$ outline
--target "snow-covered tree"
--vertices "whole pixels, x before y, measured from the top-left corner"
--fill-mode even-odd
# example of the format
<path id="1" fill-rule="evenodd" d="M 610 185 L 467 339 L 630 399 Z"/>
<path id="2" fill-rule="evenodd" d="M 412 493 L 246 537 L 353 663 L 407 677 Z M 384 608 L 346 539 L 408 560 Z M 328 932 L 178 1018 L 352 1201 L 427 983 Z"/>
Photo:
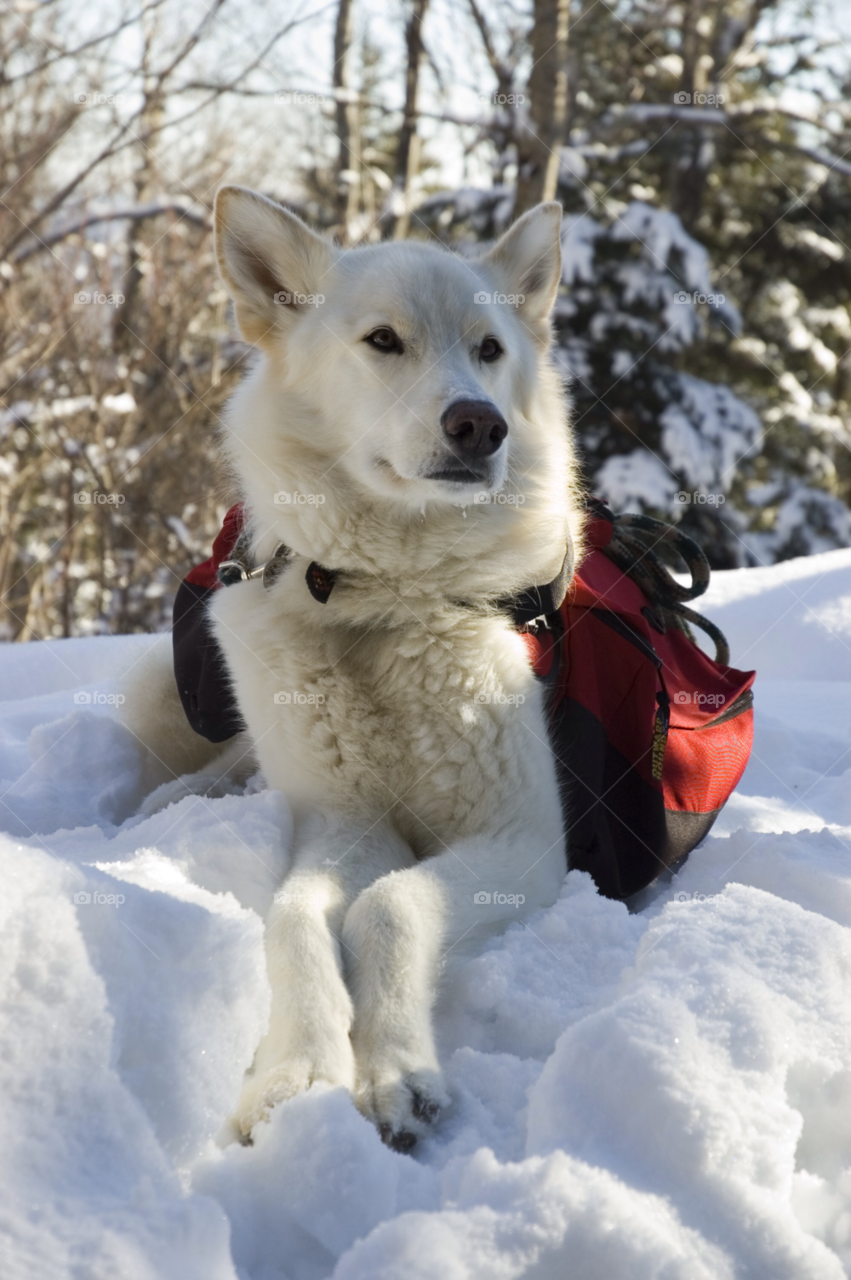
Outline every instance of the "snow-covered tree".
<path id="1" fill-rule="evenodd" d="M 564 294 L 557 307 L 559 354 L 573 392 L 576 424 L 591 486 L 618 509 L 638 509 L 676 520 L 701 541 L 716 567 L 784 557 L 851 543 L 851 519 L 845 505 L 819 485 L 808 483 L 779 459 L 770 432 L 755 410 L 724 383 L 700 378 L 689 366 L 689 356 L 715 327 L 732 346 L 742 332 L 742 321 L 736 306 L 714 286 L 707 251 L 686 233 L 677 215 L 636 201 L 606 223 L 584 215 L 566 215 L 563 226 Z"/>

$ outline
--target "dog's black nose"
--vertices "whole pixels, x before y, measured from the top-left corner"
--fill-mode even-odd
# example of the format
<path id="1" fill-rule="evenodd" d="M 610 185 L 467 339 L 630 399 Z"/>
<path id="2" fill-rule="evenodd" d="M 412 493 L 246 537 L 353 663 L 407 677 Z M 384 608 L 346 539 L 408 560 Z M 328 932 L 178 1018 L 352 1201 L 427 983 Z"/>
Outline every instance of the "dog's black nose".
<path id="1" fill-rule="evenodd" d="M 461 400 L 450 405 L 442 415 L 441 426 L 455 456 L 464 461 L 490 456 L 497 451 L 508 433 L 508 425 L 494 405 L 488 401 Z"/>

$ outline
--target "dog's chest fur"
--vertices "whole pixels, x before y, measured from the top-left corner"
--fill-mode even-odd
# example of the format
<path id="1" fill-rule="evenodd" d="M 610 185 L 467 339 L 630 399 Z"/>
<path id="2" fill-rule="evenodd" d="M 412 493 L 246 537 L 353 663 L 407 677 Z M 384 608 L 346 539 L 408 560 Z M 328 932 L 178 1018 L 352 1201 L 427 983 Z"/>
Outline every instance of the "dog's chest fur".
<path id="1" fill-rule="evenodd" d="M 297 807 L 329 805 L 358 819 L 376 819 L 387 812 L 417 853 L 436 852 L 442 844 L 493 825 L 502 826 L 498 810 L 504 810 L 504 824 L 523 823 L 525 807 L 539 790 L 542 768 L 552 770 L 541 698 L 523 643 L 506 619 L 450 607 L 427 612 L 414 605 L 404 625 L 347 624 L 335 616 L 334 604 L 320 605 L 307 594 L 300 574 L 290 573 L 269 592 L 258 583 L 245 583 L 220 592 L 214 608 L 217 634 L 236 678 L 236 693 L 269 785 L 283 790 Z"/>

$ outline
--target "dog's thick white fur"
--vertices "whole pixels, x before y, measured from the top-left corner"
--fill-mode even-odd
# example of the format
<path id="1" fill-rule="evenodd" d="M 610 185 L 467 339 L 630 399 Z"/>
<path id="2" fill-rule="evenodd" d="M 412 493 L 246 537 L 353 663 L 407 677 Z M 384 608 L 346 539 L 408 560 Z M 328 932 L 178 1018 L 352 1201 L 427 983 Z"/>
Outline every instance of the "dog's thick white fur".
<path id="1" fill-rule="evenodd" d="M 267 920 L 266 949 L 272 992 L 271 1020 L 245 1084 L 234 1121 L 245 1136 L 273 1105 L 320 1080 L 347 1088 L 391 1144 L 407 1150 L 448 1102 L 432 1034 L 432 1006 L 441 974 L 497 930 L 556 899 L 566 868 L 562 815 L 541 698 L 523 641 L 495 600 L 556 576 L 571 538 L 577 552 L 581 531 L 575 492 L 573 456 L 560 382 L 549 361 L 550 315 L 560 275 L 560 206 L 543 204 L 523 217 L 482 258 L 463 260 L 439 248 L 408 241 L 343 252 L 316 235 L 294 216 L 258 194 L 232 187 L 220 191 L 215 212 L 219 261 L 244 337 L 260 349 L 259 361 L 229 404 L 225 447 L 248 509 L 254 562 L 266 561 L 283 541 L 295 558 L 270 587 L 255 579 L 216 592 L 211 612 L 249 731 L 217 765 L 174 711 L 134 728 L 131 696 L 125 717 L 159 761 L 189 760 L 199 776 L 160 790 L 149 809 L 208 784 L 211 777 L 254 753 L 269 786 L 285 792 L 296 820 L 292 863 Z M 490 405 L 509 430 L 499 446 L 459 462 L 458 441 L 443 428 L 446 411 L 460 402 Z M 304 578 L 312 561 L 339 573 L 327 604 L 312 598 Z"/>

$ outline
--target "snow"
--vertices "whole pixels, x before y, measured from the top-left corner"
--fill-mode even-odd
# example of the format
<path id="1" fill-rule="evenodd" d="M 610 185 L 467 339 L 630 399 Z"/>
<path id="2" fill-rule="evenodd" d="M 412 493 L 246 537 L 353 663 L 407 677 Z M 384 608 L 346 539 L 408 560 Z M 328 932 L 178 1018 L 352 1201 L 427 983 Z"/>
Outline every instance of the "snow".
<path id="1" fill-rule="evenodd" d="M 670 507 L 678 490 L 676 475 L 655 455 L 643 448 L 638 448 L 627 454 L 616 454 L 609 457 L 597 473 L 593 490 L 617 512 L 635 510 L 646 504 L 658 510 L 665 510 Z"/>
<path id="2" fill-rule="evenodd" d="M 686 482 L 705 492 L 723 493 L 729 488 L 733 474 L 744 456 L 759 445 L 763 433 L 759 417 L 724 385 L 711 383 L 682 373 L 679 378 L 680 403 L 671 402 L 660 414 L 663 447 L 672 467 L 686 477 Z"/>
<path id="3" fill-rule="evenodd" d="M 106 637 L 2 647 L 0 658 L 0 849 L 4 882 L 0 936 L 0 1085 L 3 1089 L 0 1232 L 3 1277 L 155 1280 L 490 1280 L 524 1276 L 578 1280 L 839 1279 L 851 1273 L 851 786 L 851 552 L 844 549 L 759 569 L 718 572 L 699 606 L 728 633 L 736 665 L 757 668 L 755 748 L 749 769 L 711 835 L 678 873 L 645 891 L 633 909 L 598 897 L 587 875 L 570 873 L 558 903 L 489 943 L 441 996 L 436 1026 L 454 1105 L 414 1159 L 388 1150 L 342 1092 L 318 1087 L 278 1108 L 248 1149 L 231 1142 L 226 1122 L 268 1013 L 261 920 L 287 864 L 291 820 L 281 796 L 250 785 L 245 794 L 214 800 L 190 798 L 147 821 L 131 816 L 141 782 L 135 745 L 114 715 L 122 675 L 158 637 Z"/>
<path id="4" fill-rule="evenodd" d="M 714 292 L 711 279 L 709 255 L 705 247 L 688 234 L 675 213 L 658 209 L 641 201 L 632 201 L 613 225 L 611 235 L 614 240 L 637 241 L 641 243 L 644 258 L 664 274 L 673 257 L 679 268 L 679 278 L 688 291 L 711 298 L 710 306 L 721 314 L 733 332 L 738 332 L 741 326 L 741 318 L 735 306 L 722 295 Z"/>
<path id="5" fill-rule="evenodd" d="M 577 282 L 591 283 L 594 279 L 594 257 L 596 240 L 603 235 L 603 226 L 585 213 L 581 215 L 567 215 L 562 219 L 561 240 L 562 262 L 562 282 L 569 286 Z"/>

